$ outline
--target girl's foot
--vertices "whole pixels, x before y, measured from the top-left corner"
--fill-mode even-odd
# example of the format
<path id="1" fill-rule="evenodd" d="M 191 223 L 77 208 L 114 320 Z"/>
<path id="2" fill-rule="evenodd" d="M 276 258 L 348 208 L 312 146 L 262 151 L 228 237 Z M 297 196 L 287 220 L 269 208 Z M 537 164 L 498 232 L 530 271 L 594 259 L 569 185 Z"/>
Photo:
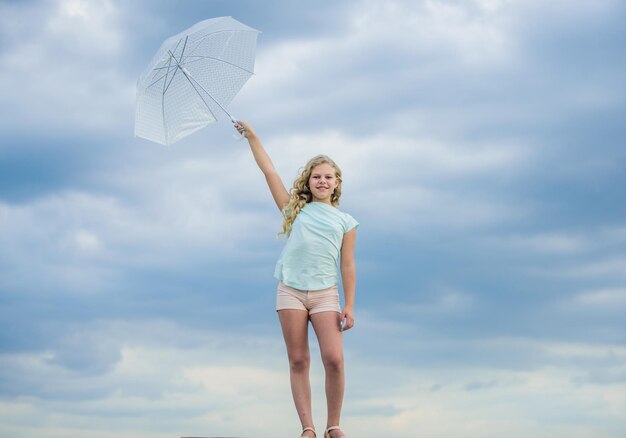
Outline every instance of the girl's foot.
<path id="1" fill-rule="evenodd" d="M 340 429 L 339 426 L 331 426 L 326 429 L 324 436 L 324 438 L 347 438 Z"/>
<path id="2" fill-rule="evenodd" d="M 315 438 L 316 436 L 315 430 L 311 427 L 305 427 L 300 437 L 301 438 Z"/>

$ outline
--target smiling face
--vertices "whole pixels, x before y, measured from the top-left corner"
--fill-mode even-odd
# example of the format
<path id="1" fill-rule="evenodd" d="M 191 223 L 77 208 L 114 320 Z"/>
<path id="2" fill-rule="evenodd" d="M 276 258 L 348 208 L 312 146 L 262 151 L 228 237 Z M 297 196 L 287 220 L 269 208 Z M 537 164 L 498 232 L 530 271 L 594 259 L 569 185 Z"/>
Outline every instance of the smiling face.
<path id="1" fill-rule="evenodd" d="M 313 167 L 309 181 L 309 187 L 313 197 L 313 201 L 324 202 L 331 205 L 331 197 L 338 183 L 336 175 L 336 171 L 333 166 L 327 163 L 323 163 Z"/>

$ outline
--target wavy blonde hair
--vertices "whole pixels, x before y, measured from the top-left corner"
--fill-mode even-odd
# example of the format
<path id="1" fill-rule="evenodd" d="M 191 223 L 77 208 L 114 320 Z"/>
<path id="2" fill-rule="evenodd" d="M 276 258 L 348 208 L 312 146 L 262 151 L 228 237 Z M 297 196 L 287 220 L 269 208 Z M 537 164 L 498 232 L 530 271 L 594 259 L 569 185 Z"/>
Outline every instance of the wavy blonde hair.
<path id="1" fill-rule="evenodd" d="M 331 196 L 331 204 L 335 206 L 339 205 L 339 200 L 341 195 L 342 179 L 342 174 L 340 168 L 332 159 L 325 155 L 317 155 L 308 161 L 306 165 L 302 168 L 299 177 L 295 180 L 292 188 L 290 191 L 290 197 L 289 201 L 283 210 L 284 221 L 282 226 L 283 230 L 277 236 L 284 235 L 289 236 L 292 228 L 293 223 L 301 210 L 307 203 L 311 202 L 313 197 L 309 185 L 309 180 L 313 170 L 316 166 L 326 163 L 332 166 L 335 170 L 335 174 L 337 181 L 337 186 Z"/>

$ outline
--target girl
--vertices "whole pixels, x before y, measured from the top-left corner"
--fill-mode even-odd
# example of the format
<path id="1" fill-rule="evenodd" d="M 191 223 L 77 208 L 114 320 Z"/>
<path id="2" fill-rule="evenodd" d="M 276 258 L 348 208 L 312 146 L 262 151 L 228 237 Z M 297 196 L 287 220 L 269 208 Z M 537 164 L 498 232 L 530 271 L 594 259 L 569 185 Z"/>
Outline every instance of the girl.
<path id="1" fill-rule="evenodd" d="M 354 255 L 357 221 L 349 215 L 338 210 L 342 179 L 339 167 L 328 157 L 319 155 L 309 161 L 289 193 L 286 189 L 275 169 L 271 160 L 251 126 L 246 122 L 240 121 L 235 124 L 236 129 L 247 138 L 254 157 L 264 175 L 277 206 L 284 216 L 282 233 L 288 238 L 276 266 L 275 276 L 279 281 L 277 289 L 276 307 L 286 345 L 290 367 L 290 381 L 293 398 L 303 430 L 301 438 L 317 437 L 312 422 L 311 395 L 309 376 L 310 353 L 308 343 L 308 321 L 310 320 L 317 336 L 326 375 L 325 384 L 327 403 L 327 422 L 324 438 L 346 438 L 339 427 L 339 423 L 344 391 L 344 369 L 342 339 L 342 331 L 354 327 L 355 266 Z M 340 257 L 345 306 L 341 310 L 339 302 L 337 263 Z"/>

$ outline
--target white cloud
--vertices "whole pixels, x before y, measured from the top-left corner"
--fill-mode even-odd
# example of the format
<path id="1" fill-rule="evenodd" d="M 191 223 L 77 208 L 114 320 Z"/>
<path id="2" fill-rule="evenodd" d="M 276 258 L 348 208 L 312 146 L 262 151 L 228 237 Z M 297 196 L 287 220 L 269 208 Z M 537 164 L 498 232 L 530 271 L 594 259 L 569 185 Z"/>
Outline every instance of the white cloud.
<path id="1" fill-rule="evenodd" d="M 134 81 L 124 76 L 123 69 L 124 40 L 128 38 L 121 24 L 119 5 L 110 1 L 66 0 L 67 1 L 42 2 L 34 6 L 17 3 L 5 7 L 9 12 L 8 19 L 19 17 L 21 26 L 10 25 L 5 36 L 11 42 L 0 51 L 0 93 L 6 103 L 2 125 L 5 132 L 21 132 L 34 126 L 46 132 L 62 133 L 69 128 L 76 132 L 85 129 L 101 130 L 118 128 L 129 125 L 123 118 L 124 113 L 132 116 L 132 106 L 134 99 Z"/>
<path id="2" fill-rule="evenodd" d="M 428 1 L 417 4 L 413 2 L 375 2 L 367 1 L 358 2 L 347 8 L 343 26 L 333 34 L 307 39 L 293 39 L 276 43 L 271 46 L 260 44 L 255 69 L 256 75 L 239 98 L 237 104 L 244 108 L 263 108 L 256 120 L 292 122 L 299 126 L 308 119 L 319 120 L 321 116 L 334 126 L 345 124 L 358 126 L 362 113 L 371 113 L 367 118 L 382 119 L 391 124 L 398 112 L 406 111 L 401 102 L 409 96 L 414 96 L 412 107 L 420 107 L 420 102 L 428 101 L 441 90 L 445 96 L 451 83 L 450 75 L 463 71 L 470 76 L 470 71 L 481 71 L 508 66 L 515 58 L 506 24 L 495 19 L 487 9 L 480 10 L 462 3 Z M 446 118 L 449 127 L 462 120 Z M 428 111 L 441 111 L 436 105 L 428 105 Z M 472 115 L 464 111 L 461 118 Z"/>
<path id="3" fill-rule="evenodd" d="M 561 123 L 565 117 L 585 111 L 619 107 L 623 93 L 616 92 L 614 75 L 604 80 L 585 81 L 568 70 L 543 65 L 541 45 L 550 44 L 558 32 L 601 23 L 613 14 L 617 4 L 613 1 L 577 3 L 575 7 L 566 2 L 514 1 L 489 0 L 460 2 L 428 1 L 401 1 L 379 2 L 363 0 L 346 7 L 341 27 L 322 36 L 285 40 L 269 45 L 260 40 L 255 76 L 234 103 L 245 112 L 254 113 L 254 121 L 285 131 L 296 131 L 305 127 L 339 127 L 376 134 L 394 132 L 462 138 L 495 136 L 501 138 L 518 138 L 538 127 Z M 568 167 L 575 171 L 585 170 L 574 163 L 563 163 L 553 171 L 562 172 Z M 535 137 L 536 145 L 545 161 L 545 149 L 551 147 Z M 598 166 L 611 166 L 608 160 L 597 158 Z M 560 60 L 544 60 L 548 64 Z"/>
<path id="4" fill-rule="evenodd" d="M 383 3 L 366 0 L 350 19 L 349 32 L 356 32 L 359 37 L 370 45 L 381 45 L 391 48 L 398 48 L 406 50 L 406 54 L 422 55 L 446 52 L 458 57 L 460 61 L 477 66 L 483 67 L 494 62 L 503 62 L 510 57 L 509 38 L 506 31 L 493 12 L 498 8 L 485 8 L 479 11 L 469 2 L 447 2 L 428 0 L 419 4 L 409 1 L 387 2 Z"/>
<path id="5" fill-rule="evenodd" d="M 199 160 L 192 162 L 172 163 L 170 168 L 146 168 L 132 173 L 136 179 L 129 179 L 124 170 L 112 177 L 114 184 L 126 184 L 125 197 L 81 191 L 58 193 L 21 205 L 2 204 L 0 243 L 11 271 L 2 281 L 6 288 L 54 288 L 81 293 L 102 291 L 114 284 L 120 284 L 121 277 L 134 268 L 150 266 L 154 268 L 184 266 L 192 255 L 206 259 L 223 260 L 228 257 L 260 257 L 255 251 L 260 243 L 274 245 L 277 254 L 282 243 L 274 237 L 281 223 L 278 210 L 272 215 L 270 196 L 249 181 L 261 176 L 231 174 L 228 169 L 218 170 L 219 163 Z M 267 195 L 267 209 L 251 208 L 245 204 L 245 194 L 254 191 L 256 196 Z M 229 180 L 243 189 L 234 199 L 227 198 L 232 191 L 221 185 Z"/>
<path id="6" fill-rule="evenodd" d="M 592 243 L 587 240 L 587 236 L 579 234 L 579 235 L 562 232 L 547 232 L 545 233 L 539 233 L 527 236 L 510 236 L 506 238 L 504 244 L 522 250 L 527 250 L 545 253 L 568 254 L 575 254 L 587 251 Z"/>
<path id="7" fill-rule="evenodd" d="M 208 397 L 222 399 L 236 396 L 239 405 L 243 401 L 247 403 L 258 400 L 262 394 L 275 395 L 280 388 L 284 393 L 286 388 L 284 371 L 270 370 L 241 365 L 233 366 L 199 366 L 187 368 L 183 370 L 184 375 L 190 382 L 200 384 L 206 392 Z"/>
<path id="8" fill-rule="evenodd" d="M 257 236 L 259 228 L 270 229 L 277 218 L 266 216 L 266 211 L 251 210 L 229 198 L 230 194 L 239 191 L 237 202 L 253 191 L 260 197 L 265 193 L 251 183 L 263 178 L 259 175 L 233 174 L 224 162 L 206 158 L 174 161 L 161 167 L 122 168 L 107 176 L 104 182 L 112 187 L 110 194 L 101 194 L 84 191 L 61 192 L 23 205 L 2 205 L 5 243 L 17 244 L 16 237 L 21 236 L 27 250 L 33 242 L 65 249 L 67 253 L 76 250 L 100 250 L 105 253 L 112 250 L 117 258 L 128 259 L 137 254 L 122 254 L 130 248 L 138 250 L 146 245 L 172 249 L 177 246 L 210 248 L 228 251 L 239 242 Z M 113 194 L 119 185 L 123 196 Z M 271 199 L 268 194 L 268 206 Z"/>
<path id="9" fill-rule="evenodd" d="M 515 145 L 482 145 L 471 148 L 467 146 L 399 136 L 378 135 L 358 138 L 334 130 L 320 133 L 271 136 L 265 144 L 288 188 L 308 158 L 320 153 L 328 154 L 342 169 L 344 184 L 344 199 L 369 218 L 369 225 L 378 231 L 405 233 L 423 226 L 435 226 L 457 228 L 479 227 L 513 219 L 517 220 L 530 214 L 533 207 L 506 199 L 488 199 L 483 189 L 468 190 L 467 182 L 476 176 L 498 178 L 520 170 L 529 159 L 529 153 L 525 148 Z"/>
<path id="10" fill-rule="evenodd" d="M 101 242 L 97 235 L 88 231 L 83 229 L 80 229 L 75 232 L 74 236 L 74 240 L 76 245 L 79 249 L 84 251 L 88 253 L 93 252 L 97 252 L 101 247 Z"/>
<path id="11" fill-rule="evenodd" d="M 64 48 L 60 47 L 51 47 L 52 55 L 63 50 L 76 50 L 78 54 L 97 57 L 119 54 L 125 36 L 119 24 L 119 7 L 114 2 L 107 0 L 102 1 L 88 0 L 61 0 L 56 2 L 55 8 L 50 14 L 46 24 L 46 29 L 54 40 L 73 43 Z M 62 63 L 62 59 L 57 59 Z"/>
<path id="12" fill-rule="evenodd" d="M 572 300 L 573 304 L 583 307 L 588 310 L 598 309 L 602 309 L 606 311 L 622 311 L 626 310 L 626 288 L 610 288 L 583 292 L 574 296 Z"/>
<path id="13" fill-rule="evenodd" d="M 541 28 L 564 39 L 557 26 L 588 30 L 585 21 L 603 19 L 617 1 L 566 2 L 478 0 L 473 2 L 357 2 L 347 6 L 342 28 L 318 38 L 279 41 L 270 47 L 260 39 L 257 75 L 234 103 L 248 109 L 256 126 L 268 127 L 262 137 L 288 187 L 308 157 L 325 152 L 344 167 L 344 205 L 376 238 L 397 232 L 408 240 L 427 227 L 460 231 L 486 226 L 490 237 L 478 240 L 531 262 L 542 255 L 552 259 L 534 272 L 562 279 L 607 281 L 608 275 L 622 281 L 626 267 L 622 253 L 626 227 L 574 229 L 551 227 L 492 238 L 494 227 L 539 218 L 540 200 L 521 199 L 516 185 L 507 195 L 498 192 L 500 182 L 533 177 L 532 169 L 545 169 L 548 150 L 540 138 L 546 125 L 582 109 L 604 109 L 620 101 L 620 90 L 610 81 L 586 81 L 558 65 L 537 65 L 533 35 Z M 375 319 L 383 308 L 360 311 L 354 338 L 347 342 L 348 388 L 343 421 L 348 436 L 512 437 L 617 437 L 626 427 L 625 351 L 621 345 L 532 340 L 525 338 L 456 339 L 432 336 L 424 322 L 401 317 L 414 313 L 451 318 L 482 306 L 481 293 L 460 285 L 436 288 L 421 304 L 407 305 L 395 321 Z M 5 393 L 0 404 L 0 436 L 126 437 L 212 434 L 286 437 L 300 431 L 288 389 L 287 363 L 278 328 L 274 337 L 239 335 L 228 327 L 218 333 L 184 327 L 172 322 L 78 322 L 38 351 L 1 353 Z M 0 204 L 0 255 L 3 271 L 0 287 L 15 293 L 63 284 L 69 292 L 101 291 L 127 269 L 161 267 L 204 257 L 243 259 L 269 250 L 280 219 L 246 144 L 207 141 L 206 130 L 177 148 L 148 150 L 137 140 L 106 171 L 90 169 L 89 182 L 20 204 Z M 104 144 L 131 124 L 135 79 L 123 71 L 129 30 L 124 3 L 67 1 L 42 3 L 0 3 L 3 44 L 0 54 L 0 92 L 7 105 L 2 123 L 4 133 L 37 128 L 74 135 L 84 129 L 101 132 Z M 622 285 L 586 289 L 565 299 L 570 310 L 621 311 L 626 301 Z M 315 416 L 319 430 L 324 423 L 323 375 L 317 355 L 313 365 Z M 557 175 L 589 168 L 590 160 L 551 168 Z M 554 267 L 568 256 L 592 255 L 593 261 L 574 260 L 565 268 Z M 373 276 L 394 268 L 380 263 L 368 266 L 362 265 Z M 237 308 L 221 306 L 207 311 L 237 314 Z M 405 349 L 396 356 L 379 355 L 384 348 Z M 443 355 L 451 359 L 442 366 L 430 366 Z M 465 352 L 482 365 L 474 365 L 459 352 Z M 594 176 L 603 167 L 592 163 Z"/>
<path id="14" fill-rule="evenodd" d="M 547 342 L 539 343 L 539 347 L 553 355 L 563 357 L 570 359 L 598 359 L 605 360 L 610 364 L 615 358 L 620 362 L 626 361 L 626 347 L 619 345 L 599 345 L 580 343 L 571 343 L 552 341 L 554 342 Z"/>
<path id="15" fill-rule="evenodd" d="M 543 269 L 536 269 L 535 272 L 549 276 L 576 278 L 601 278 L 605 280 L 609 280 L 622 279 L 626 277 L 626 258 L 620 255 L 603 256 L 599 261 L 586 261 L 578 263 L 562 268 L 554 268 L 549 270 Z"/>
<path id="16" fill-rule="evenodd" d="M 386 234 L 400 234 L 409 238 L 419 235 L 424 228 L 433 229 L 464 230 L 495 225 L 528 216 L 530 212 L 522 206 L 507 204 L 504 200 L 493 202 L 484 199 L 485 196 L 417 186 L 394 187 L 387 189 L 376 189 L 355 196 L 354 204 L 359 206 L 359 211 L 366 212 L 369 227 L 378 232 Z"/>
<path id="17" fill-rule="evenodd" d="M 28 381 L 35 393 L 18 398 L 4 397 L 0 411 L 0 431 L 22 434 L 36 431 L 45 437 L 61 436 L 77 437 L 89 432 L 94 436 L 118 435 L 124 437 L 191 435 L 209 432 L 225 435 L 262 436 L 288 436 L 299 429 L 290 394 L 286 357 L 278 329 L 270 337 L 233 334 L 229 331 L 213 332 L 188 328 L 165 321 L 139 322 L 103 321 L 82 329 L 88 332 L 85 341 L 116 345 L 119 353 L 116 364 L 95 375 L 81 375 L 50 360 L 54 352 L 26 355 L 4 353 L 0 359 L 5 370 L 10 370 L 18 381 Z M 385 361 L 370 355 L 376 346 L 369 344 L 366 350 L 357 352 L 347 343 L 347 391 L 342 424 L 346 433 L 364 438 L 378 436 L 412 436 L 418 423 L 422 434 L 433 437 L 465 436 L 469 437 L 528 436 L 548 437 L 567 432 L 576 437 L 604 436 L 618 437 L 613 431 L 624 425 L 622 413 L 626 403 L 624 382 L 608 386 L 579 380 L 586 373 L 613 367 L 626 353 L 622 346 L 538 341 L 522 338 L 494 338 L 468 342 L 487 349 L 481 354 L 489 355 L 491 351 L 525 349 L 531 354 L 538 352 L 548 353 L 555 362 L 543 362 L 542 367 L 520 370 L 514 367 L 455 365 L 433 367 L 424 362 L 409 365 Z M 312 380 L 314 414 L 318 428 L 324 424 L 323 374 L 317 348 L 313 346 Z M 39 397 L 37 393 L 53 384 L 80 397 Z M 46 424 L 45 430 L 33 425 L 33 416 Z M 81 344 L 65 344 L 68 348 L 81 349 Z M 355 353 L 371 360 L 354 360 Z M 413 337 L 412 342 L 421 343 L 420 337 Z"/>
<path id="18" fill-rule="evenodd" d="M 420 301 L 416 303 L 415 299 L 408 299 L 404 302 L 395 306 L 396 310 L 391 311 L 392 314 L 405 316 L 410 315 L 412 319 L 419 321 L 421 315 L 427 315 L 430 317 L 437 315 L 457 315 L 466 313 L 475 310 L 478 304 L 475 294 L 457 287 L 449 286 L 432 286 L 426 287 L 419 291 Z"/>
<path id="19" fill-rule="evenodd" d="M 620 250 L 626 240 L 626 234 L 622 226 L 599 226 L 571 229 L 561 229 L 522 233 L 517 232 L 507 233 L 500 236 L 492 233 L 477 237 L 476 244 L 487 251 L 504 252 L 508 254 L 514 254 L 518 257 L 525 257 L 528 261 L 523 269 L 527 272 L 543 276 L 580 278 L 585 277 L 601 277 L 605 274 L 612 275 L 619 279 L 623 266 L 623 262 Z M 558 257 L 559 265 L 551 263 L 549 268 L 545 267 L 545 259 L 541 258 L 536 262 L 532 262 L 531 256 Z"/>
<path id="20" fill-rule="evenodd" d="M 521 145 L 509 144 L 486 144 L 472 145 L 444 142 L 410 136 L 394 134 L 388 132 L 361 137 L 336 130 L 320 132 L 302 133 L 273 136 L 268 139 L 268 144 L 274 149 L 281 163 L 287 161 L 293 165 L 304 166 L 300 162 L 309 158 L 303 158 L 317 150 L 325 152 L 336 159 L 341 168 L 341 162 L 349 163 L 351 167 L 349 171 L 350 175 L 360 183 L 369 182 L 369 178 L 384 178 L 384 184 L 393 184 L 394 180 L 388 180 L 393 177 L 400 181 L 421 181 L 431 178 L 456 178 L 488 174 L 506 174 L 512 168 L 517 168 L 524 165 L 531 155 L 531 151 Z"/>

